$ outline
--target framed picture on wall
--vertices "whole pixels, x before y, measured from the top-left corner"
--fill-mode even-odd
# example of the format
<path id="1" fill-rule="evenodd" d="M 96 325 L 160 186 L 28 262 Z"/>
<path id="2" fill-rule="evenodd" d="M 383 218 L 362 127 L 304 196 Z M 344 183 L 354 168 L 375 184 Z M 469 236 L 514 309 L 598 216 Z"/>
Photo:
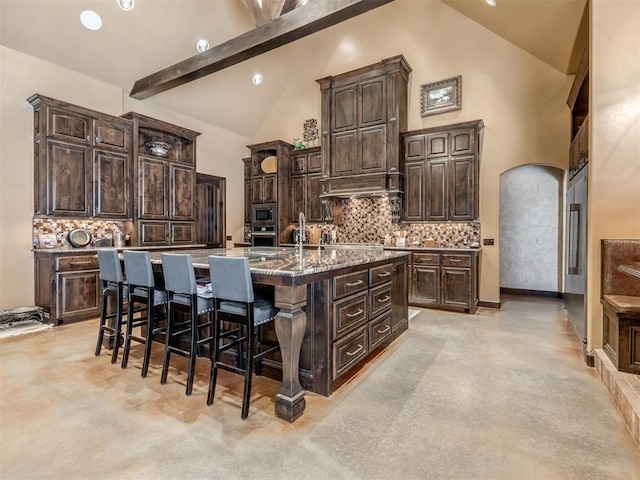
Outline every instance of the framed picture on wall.
<path id="1" fill-rule="evenodd" d="M 426 84 L 421 86 L 421 117 L 438 114 L 461 109 L 461 99 L 462 75 L 432 83 Z"/>

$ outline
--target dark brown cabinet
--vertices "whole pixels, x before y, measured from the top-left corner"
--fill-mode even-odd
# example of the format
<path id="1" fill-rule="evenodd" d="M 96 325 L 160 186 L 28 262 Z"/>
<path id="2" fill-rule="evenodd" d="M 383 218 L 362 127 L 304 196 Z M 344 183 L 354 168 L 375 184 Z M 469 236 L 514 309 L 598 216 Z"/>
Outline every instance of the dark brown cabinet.
<path id="1" fill-rule="evenodd" d="M 133 122 L 134 166 L 135 190 L 137 209 L 135 213 L 135 221 L 137 226 L 138 244 L 142 246 L 183 244 L 191 244 L 196 242 L 195 212 L 196 172 L 196 139 L 199 133 L 130 111 L 122 117 Z M 151 149 L 149 142 L 159 142 L 167 144 L 169 149 L 164 153 Z"/>
<path id="2" fill-rule="evenodd" d="M 39 95 L 34 95 L 27 100 L 34 107 L 34 147 L 35 181 L 34 211 L 36 215 L 114 218 L 125 219 L 131 216 L 134 202 L 130 193 L 132 124 L 128 121 Z"/>
<path id="3" fill-rule="evenodd" d="M 291 157 L 292 161 L 291 194 L 290 223 L 298 223 L 299 219 L 299 213 L 304 212 L 307 222 L 318 223 L 323 221 L 322 214 L 322 204 L 320 198 L 320 182 L 321 176 L 319 172 L 321 167 L 321 147 L 311 147 L 302 151 L 293 151 Z"/>
<path id="4" fill-rule="evenodd" d="M 460 309 L 474 314 L 477 309 L 479 289 L 479 251 L 466 251 L 462 252 L 453 250 L 426 250 L 418 252 L 413 251 L 412 257 L 409 296 L 409 304 L 423 307 Z"/>
<path id="5" fill-rule="evenodd" d="M 277 184 L 277 175 L 273 174 L 274 175 L 259 175 L 252 177 L 251 183 L 252 201 L 251 203 L 274 203 L 278 201 Z"/>
<path id="6" fill-rule="evenodd" d="M 407 127 L 407 90 L 408 78 L 411 68 L 404 57 L 400 55 L 354 71 L 318 80 L 322 96 L 322 195 L 326 197 L 346 195 L 350 193 L 378 192 L 389 191 L 397 196 L 400 192 L 397 179 L 388 180 L 388 174 L 400 176 L 400 132 Z"/>
<path id="7" fill-rule="evenodd" d="M 473 221 L 478 219 L 479 168 L 482 143 L 483 121 L 479 120 L 463 123 L 403 133 L 404 161 L 404 220 L 414 222 L 431 221 L 435 222 L 452 221 Z"/>

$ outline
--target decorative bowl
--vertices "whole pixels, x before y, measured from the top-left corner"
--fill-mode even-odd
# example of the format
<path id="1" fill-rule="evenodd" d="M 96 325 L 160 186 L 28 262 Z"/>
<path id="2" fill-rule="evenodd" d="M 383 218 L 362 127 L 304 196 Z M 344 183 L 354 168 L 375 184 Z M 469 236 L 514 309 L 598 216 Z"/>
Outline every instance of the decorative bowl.
<path id="1" fill-rule="evenodd" d="M 173 147 L 169 144 L 164 142 L 151 141 L 146 143 L 146 145 L 149 149 L 151 154 L 153 155 L 165 157 L 170 149 Z"/>

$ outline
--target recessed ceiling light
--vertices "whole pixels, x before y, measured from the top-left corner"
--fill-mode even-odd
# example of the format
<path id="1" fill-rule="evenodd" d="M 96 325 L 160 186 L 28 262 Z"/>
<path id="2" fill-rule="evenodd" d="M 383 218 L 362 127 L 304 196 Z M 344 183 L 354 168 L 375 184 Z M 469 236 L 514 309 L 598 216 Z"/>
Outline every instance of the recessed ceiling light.
<path id="1" fill-rule="evenodd" d="M 96 30 L 100 29 L 102 25 L 102 21 L 100 16 L 95 12 L 90 10 L 86 10 L 81 13 L 80 18 L 82 24 L 88 29 L 92 30 Z"/>
<path id="2" fill-rule="evenodd" d="M 308 3 L 308 0 L 299 0 L 300 5 L 304 6 L 305 5 Z"/>
<path id="3" fill-rule="evenodd" d="M 196 47 L 198 52 L 201 53 L 209 49 L 209 42 L 205 39 L 201 39 L 197 41 Z"/>
<path id="4" fill-rule="evenodd" d="M 118 5 L 119 5 L 122 10 L 127 11 L 132 10 L 134 6 L 134 0 L 117 0 Z"/>
<path id="5" fill-rule="evenodd" d="M 254 74 L 252 81 L 254 85 L 258 85 L 262 83 L 263 78 L 261 74 L 259 73 L 255 73 L 257 74 Z"/>
<path id="6" fill-rule="evenodd" d="M 496 6 L 496 0 L 485 0 L 486 3 L 491 6 L 494 7 Z"/>

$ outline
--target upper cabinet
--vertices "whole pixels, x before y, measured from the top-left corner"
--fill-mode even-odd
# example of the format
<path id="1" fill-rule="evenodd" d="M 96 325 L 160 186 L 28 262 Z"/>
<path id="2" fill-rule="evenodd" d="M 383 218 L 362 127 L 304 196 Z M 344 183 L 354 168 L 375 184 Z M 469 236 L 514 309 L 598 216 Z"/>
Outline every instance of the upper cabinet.
<path id="1" fill-rule="evenodd" d="M 322 155 L 321 184 L 323 197 L 346 196 L 355 193 L 401 193 L 398 179 L 400 162 L 400 132 L 407 128 L 407 85 L 411 68 L 403 56 L 399 55 L 366 67 L 336 76 L 327 77 L 319 80 L 322 97 Z"/>
<path id="2" fill-rule="evenodd" d="M 195 218 L 196 162 L 196 138 L 200 133 L 136 113 L 131 112 L 122 116 L 133 123 L 133 139 L 135 191 L 137 210 L 135 214 L 139 246 L 185 244 L 196 243 Z"/>
<path id="3" fill-rule="evenodd" d="M 304 212 L 307 222 L 314 223 L 318 223 L 323 221 L 322 212 L 322 205 L 320 199 L 321 157 L 321 147 L 310 147 L 310 148 L 299 150 L 294 150 L 291 155 L 292 165 L 290 223 L 299 223 L 299 213 Z"/>
<path id="4" fill-rule="evenodd" d="M 404 157 L 404 220 L 409 222 L 475 221 L 478 217 L 479 169 L 484 125 L 482 120 L 468 122 L 408 132 L 404 133 L 402 141 Z"/>
<path id="5" fill-rule="evenodd" d="M 589 111 L 589 64 L 588 45 L 584 50 L 567 100 L 567 104 L 571 110 L 571 139 L 569 165 L 569 172 L 570 178 L 573 178 L 584 166 L 588 164 L 589 152 L 589 123 L 588 119 Z"/>
<path id="6" fill-rule="evenodd" d="M 132 217 L 133 199 L 130 189 L 132 132 L 132 122 L 118 117 L 114 117 L 36 94 L 27 100 L 34 107 L 34 161 L 35 165 L 34 210 L 35 215 L 90 217 L 122 219 Z"/>

